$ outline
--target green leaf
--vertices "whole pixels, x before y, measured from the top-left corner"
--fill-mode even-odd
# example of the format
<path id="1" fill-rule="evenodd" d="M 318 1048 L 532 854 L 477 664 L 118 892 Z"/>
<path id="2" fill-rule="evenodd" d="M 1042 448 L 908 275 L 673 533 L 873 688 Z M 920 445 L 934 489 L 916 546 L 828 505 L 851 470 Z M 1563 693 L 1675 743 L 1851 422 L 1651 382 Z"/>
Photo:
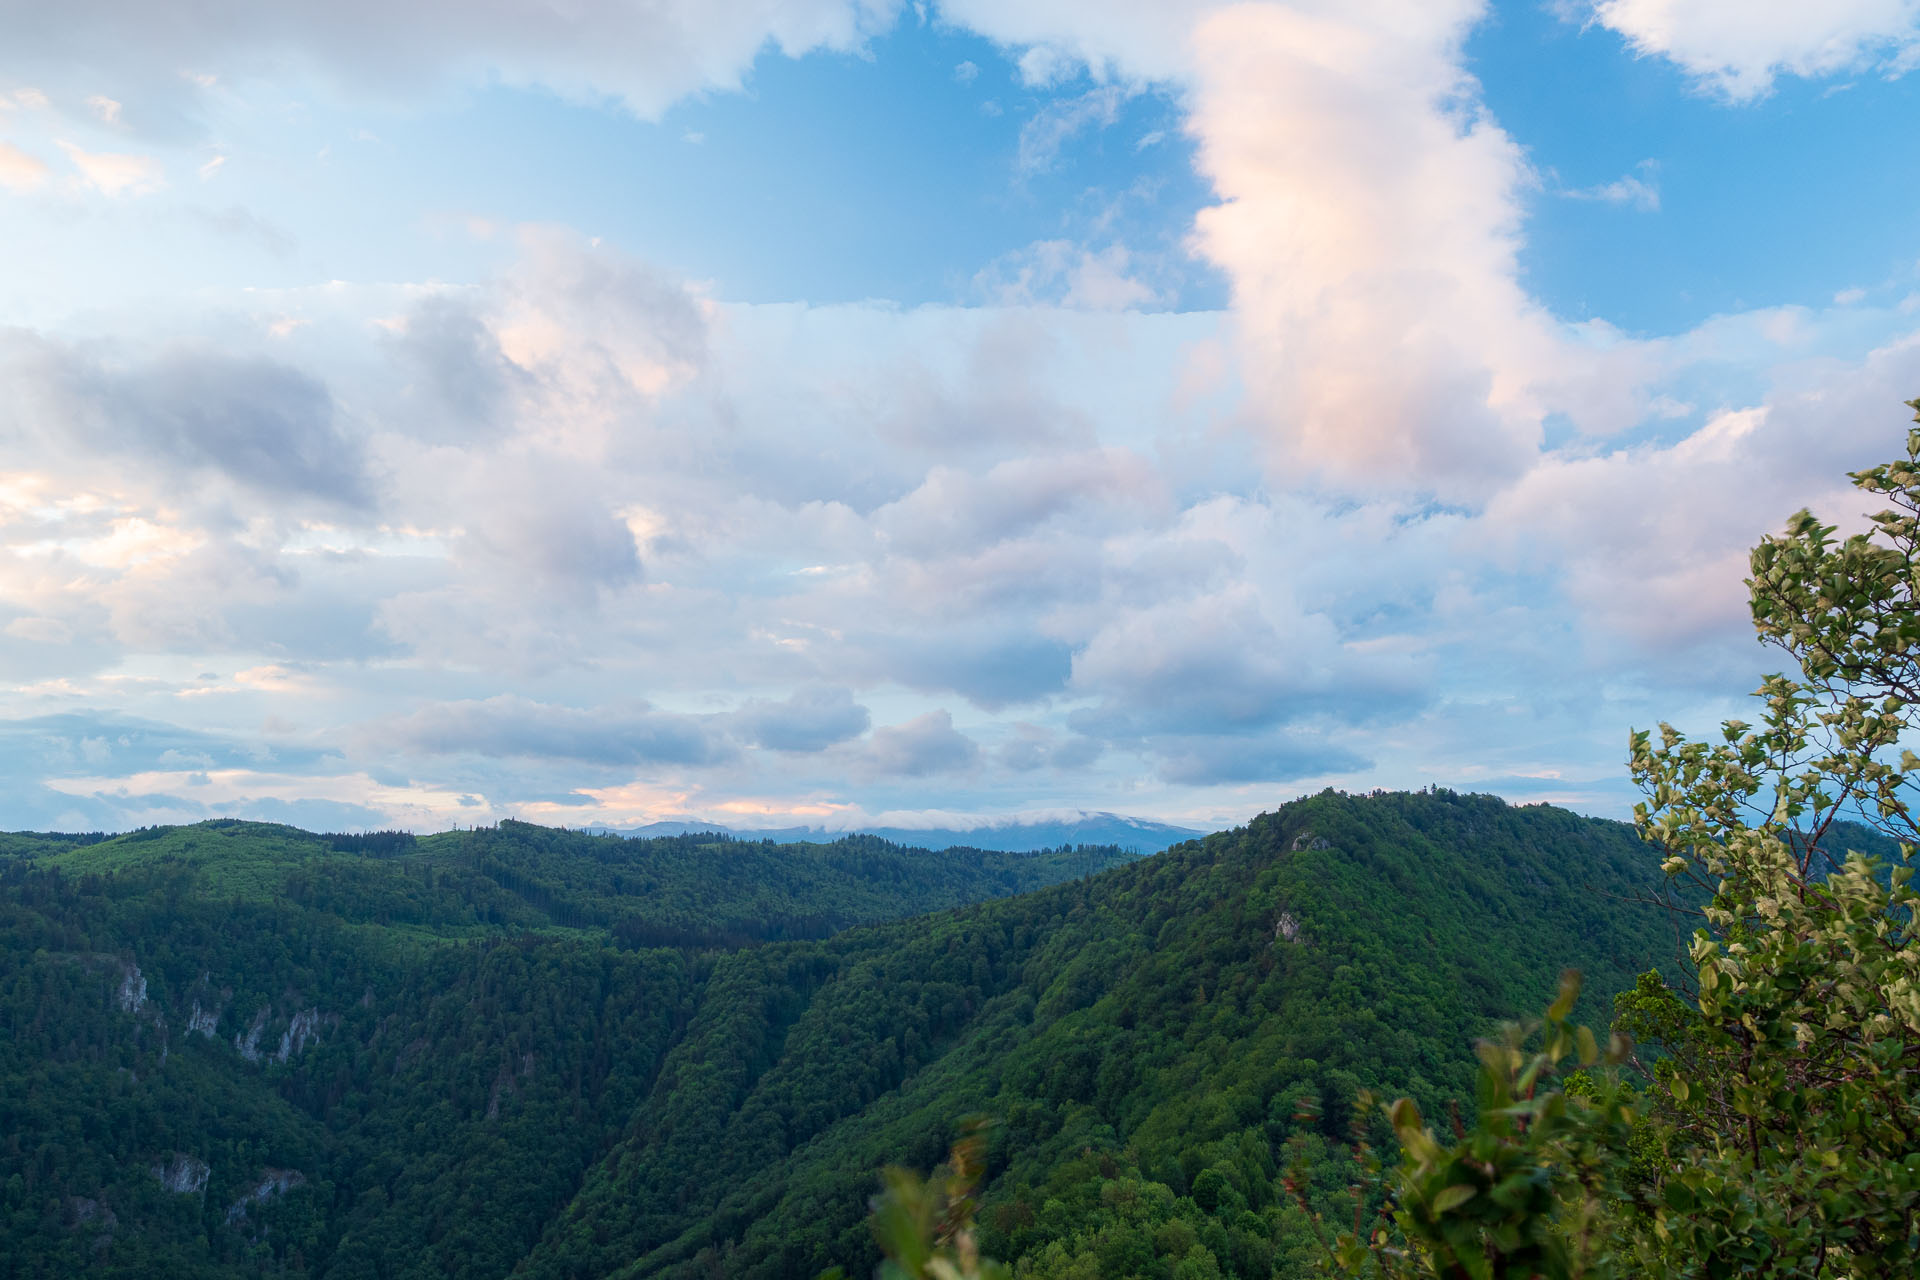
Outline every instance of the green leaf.
<path id="1" fill-rule="evenodd" d="M 1569 969 L 1561 975 L 1559 994 L 1547 1013 L 1547 1019 L 1551 1022 L 1563 1022 L 1570 1015 L 1579 995 L 1581 987 L 1581 976 L 1578 970 Z"/>

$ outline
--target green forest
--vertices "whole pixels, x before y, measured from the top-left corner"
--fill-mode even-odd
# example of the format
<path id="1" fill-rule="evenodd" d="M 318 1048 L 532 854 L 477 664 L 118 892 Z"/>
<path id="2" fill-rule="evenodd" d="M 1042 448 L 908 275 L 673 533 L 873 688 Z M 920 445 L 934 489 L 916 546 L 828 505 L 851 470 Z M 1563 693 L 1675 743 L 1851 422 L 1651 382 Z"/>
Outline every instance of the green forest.
<path id="1" fill-rule="evenodd" d="M 1635 897 L 1658 873 L 1630 826 L 1438 791 L 1303 799 L 1241 828 L 1138 860 L 1121 849 L 926 853 L 867 839 L 784 846 L 690 837 L 631 841 L 516 824 L 433 836 L 329 836 L 231 821 L 96 837 L 9 835 L 0 867 L 0 1168 L 8 1275 L 811 1276 L 835 1264 L 862 1274 L 879 1258 L 865 1215 L 882 1164 L 934 1165 L 966 1116 L 992 1117 L 983 1240 L 1033 1275 L 1298 1275 L 1312 1264 L 1303 1210 L 1278 1192 L 1280 1150 L 1292 1138 L 1314 1144 L 1318 1196 L 1348 1184 L 1343 1138 L 1359 1088 L 1394 1089 L 1435 1107 L 1472 1089 L 1471 1036 L 1550 994 L 1551 976 L 1574 964 L 1607 992 L 1675 956 L 1668 919 Z"/>

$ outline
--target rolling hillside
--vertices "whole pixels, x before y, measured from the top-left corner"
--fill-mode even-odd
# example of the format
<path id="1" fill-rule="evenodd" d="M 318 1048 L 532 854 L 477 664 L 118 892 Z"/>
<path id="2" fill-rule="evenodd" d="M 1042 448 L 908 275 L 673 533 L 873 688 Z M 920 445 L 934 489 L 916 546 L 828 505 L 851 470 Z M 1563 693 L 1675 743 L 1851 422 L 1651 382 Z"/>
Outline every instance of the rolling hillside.
<path id="1" fill-rule="evenodd" d="M 832 1262 L 861 1275 L 873 1259 L 862 1217 L 880 1163 L 934 1164 L 962 1116 L 994 1116 L 986 1244 L 1034 1275 L 1266 1275 L 1298 1269 L 1302 1224 L 1275 1192 L 1275 1155 L 1304 1099 L 1316 1104 L 1317 1183 L 1341 1185 L 1337 1136 L 1360 1085 L 1410 1092 L 1429 1108 L 1466 1092 L 1472 1036 L 1543 1001 L 1563 965 L 1587 970 L 1592 1018 L 1604 1020 L 1606 996 L 1672 953 L 1667 920 L 1627 897 L 1652 879 L 1649 857 L 1623 825 L 1442 792 L 1305 799 L 1238 829 L 1045 888 L 1033 885 L 1120 859 L 1116 853 L 926 855 L 860 840 L 820 849 L 700 841 L 623 842 L 522 827 L 355 847 L 287 829 L 210 825 L 95 843 L 10 836 L 0 878 L 0 1171 L 9 1274 L 433 1276 L 810 1276 Z"/>

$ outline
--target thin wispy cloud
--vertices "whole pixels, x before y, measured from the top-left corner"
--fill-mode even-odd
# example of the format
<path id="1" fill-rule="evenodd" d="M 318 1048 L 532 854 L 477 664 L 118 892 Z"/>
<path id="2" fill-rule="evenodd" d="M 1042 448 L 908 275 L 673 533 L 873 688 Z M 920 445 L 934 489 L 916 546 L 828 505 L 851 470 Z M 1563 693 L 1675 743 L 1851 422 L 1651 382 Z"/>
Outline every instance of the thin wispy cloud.
<path id="1" fill-rule="evenodd" d="M 1049 103 L 1034 114 L 1022 127 L 1015 167 L 1023 174 L 1038 174 L 1053 166 L 1063 147 L 1084 132 L 1110 127 L 1118 120 L 1121 107 L 1130 94 L 1117 84 L 1096 87 L 1078 95 Z"/>
<path id="2" fill-rule="evenodd" d="M 88 151 L 66 140 L 58 140 L 57 145 L 65 154 L 85 186 L 107 197 L 151 195 L 164 185 L 164 167 L 156 157 L 145 155 Z"/>
<path id="3" fill-rule="evenodd" d="M 1560 193 L 1565 198 L 1626 206 L 1644 212 L 1657 212 L 1660 207 L 1660 192 L 1658 184 L 1658 165 L 1652 161 L 1644 161 L 1632 172 L 1610 181 L 1592 186 L 1565 190 Z"/>
<path id="4" fill-rule="evenodd" d="M 39 186 L 46 181 L 50 170 L 46 162 L 20 148 L 8 143 L 0 142 L 0 185 L 16 191 L 30 190 Z"/>

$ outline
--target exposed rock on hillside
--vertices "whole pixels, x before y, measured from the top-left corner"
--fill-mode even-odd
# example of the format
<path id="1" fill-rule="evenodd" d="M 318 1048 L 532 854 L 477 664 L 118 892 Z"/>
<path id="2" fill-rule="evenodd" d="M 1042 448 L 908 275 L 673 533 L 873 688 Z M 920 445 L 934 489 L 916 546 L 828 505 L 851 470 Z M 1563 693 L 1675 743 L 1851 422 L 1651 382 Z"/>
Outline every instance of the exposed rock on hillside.
<path id="1" fill-rule="evenodd" d="M 183 1153 L 175 1153 L 166 1164 L 153 1166 L 151 1172 L 168 1191 L 180 1194 L 203 1194 L 210 1176 L 210 1169 L 208 1163 Z"/>
<path id="2" fill-rule="evenodd" d="M 304 1174 L 297 1170 L 269 1168 L 264 1170 L 262 1178 L 253 1185 L 230 1205 L 226 1214 L 227 1224 L 233 1224 L 245 1217 L 251 1206 L 263 1203 L 276 1196 L 306 1185 L 307 1180 Z"/>

